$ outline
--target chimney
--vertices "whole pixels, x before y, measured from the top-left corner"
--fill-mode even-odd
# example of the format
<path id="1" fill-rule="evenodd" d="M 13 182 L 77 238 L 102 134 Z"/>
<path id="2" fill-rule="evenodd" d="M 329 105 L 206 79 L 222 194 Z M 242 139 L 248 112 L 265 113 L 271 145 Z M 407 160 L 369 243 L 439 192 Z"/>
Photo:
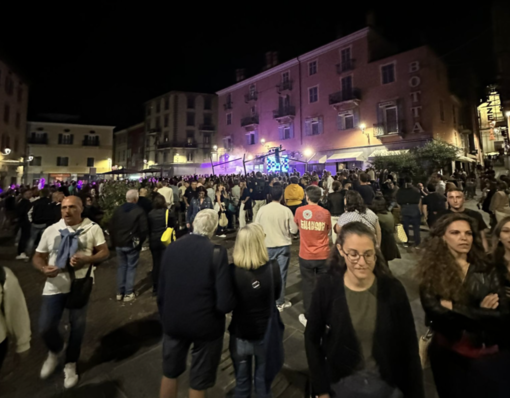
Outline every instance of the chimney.
<path id="1" fill-rule="evenodd" d="M 277 51 L 273 51 L 272 54 L 272 66 L 274 66 L 278 65 L 278 53 Z"/>
<path id="2" fill-rule="evenodd" d="M 239 82 L 245 79 L 245 69 L 236 69 L 236 82 Z"/>

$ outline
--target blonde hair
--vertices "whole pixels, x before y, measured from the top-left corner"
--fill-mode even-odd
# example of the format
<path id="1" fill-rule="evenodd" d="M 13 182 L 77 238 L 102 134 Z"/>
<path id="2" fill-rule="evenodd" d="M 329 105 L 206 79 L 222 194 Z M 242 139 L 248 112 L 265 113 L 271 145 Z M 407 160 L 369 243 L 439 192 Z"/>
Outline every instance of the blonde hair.
<path id="1" fill-rule="evenodd" d="M 265 234 L 261 225 L 255 223 L 251 223 L 241 229 L 238 233 L 233 253 L 233 257 L 234 263 L 237 267 L 244 268 L 249 270 L 258 268 L 265 264 L 269 261 L 269 257 L 267 249 L 265 245 Z"/>

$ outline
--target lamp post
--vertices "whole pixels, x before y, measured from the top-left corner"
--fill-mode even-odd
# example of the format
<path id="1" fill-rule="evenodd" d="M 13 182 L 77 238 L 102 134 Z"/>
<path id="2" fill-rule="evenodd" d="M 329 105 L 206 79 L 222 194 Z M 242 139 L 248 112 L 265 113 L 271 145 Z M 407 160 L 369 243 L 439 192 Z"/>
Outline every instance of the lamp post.
<path id="1" fill-rule="evenodd" d="M 365 132 L 366 127 L 367 126 L 363 123 L 359 125 L 359 127 L 362 131 L 362 134 L 367 136 L 368 142 L 368 146 L 372 145 L 371 144 L 370 139 L 370 134 L 367 132 Z"/>

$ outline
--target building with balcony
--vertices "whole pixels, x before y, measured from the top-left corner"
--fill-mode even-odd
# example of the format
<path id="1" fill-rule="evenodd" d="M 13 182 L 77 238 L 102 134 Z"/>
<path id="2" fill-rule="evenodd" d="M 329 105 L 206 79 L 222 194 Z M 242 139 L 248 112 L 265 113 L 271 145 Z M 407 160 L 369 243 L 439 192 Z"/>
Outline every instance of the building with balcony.
<path id="1" fill-rule="evenodd" d="M 371 28 L 366 28 L 283 63 L 266 67 L 263 72 L 217 92 L 220 105 L 218 116 L 219 126 L 217 143 L 221 160 L 246 157 L 247 159 L 266 154 L 274 148 L 281 146 L 291 165 L 301 171 L 306 162 L 310 169 L 327 169 L 334 172 L 341 168 L 366 165 L 377 154 L 412 148 L 432 139 L 443 140 L 465 152 L 469 141 L 462 132 L 459 111 L 460 101 L 450 92 L 446 66 L 429 47 L 424 46 L 400 53 Z M 266 170 L 263 164 L 248 164 L 248 169 Z M 232 168 L 240 166 L 232 162 Z"/>
<path id="2" fill-rule="evenodd" d="M 28 86 L 24 79 L 7 64 L 0 60 L 0 188 L 4 189 L 13 184 L 21 184 L 24 170 L 23 166 L 26 161 L 26 139 L 25 139 L 28 99 Z"/>
<path id="3" fill-rule="evenodd" d="M 85 177 L 111 171 L 113 164 L 113 134 L 114 126 L 105 126 L 42 122 L 27 122 L 27 138 L 28 148 L 27 152 L 32 158 L 27 167 L 27 181 L 31 183 L 45 177 L 46 182 L 51 182 L 57 180 L 76 180 Z"/>
<path id="4" fill-rule="evenodd" d="M 171 174 L 193 173 L 200 168 L 200 164 L 211 161 L 212 157 L 216 156 L 216 152 L 213 148 L 213 143 L 216 139 L 218 107 L 217 97 L 213 94 L 172 91 L 150 100 L 145 103 L 145 140 L 144 159 L 148 167 L 157 167 L 166 170 Z M 247 101 L 251 101 L 252 97 L 247 97 Z M 256 92 L 252 95 L 256 97 Z"/>
<path id="5" fill-rule="evenodd" d="M 115 132 L 114 137 L 113 164 L 115 166 L 125 168 L 132 170 L 141 170 L 145 167 L 144 162 L 144 150 L 145 126 L 143 122 Z"/>

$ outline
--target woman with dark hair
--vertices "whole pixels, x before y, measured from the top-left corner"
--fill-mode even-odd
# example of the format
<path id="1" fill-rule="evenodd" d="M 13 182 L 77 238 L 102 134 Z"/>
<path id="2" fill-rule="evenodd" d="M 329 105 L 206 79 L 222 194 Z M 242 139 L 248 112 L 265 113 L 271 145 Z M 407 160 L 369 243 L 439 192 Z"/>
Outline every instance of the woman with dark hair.
<path id="1" fill-rule="evenodd" d="M 360 222 L 368 226 L 376 236 L 377 245 L 381 245 L 381 230 L 378 218 L 373 211 L 367 208 L 360 194 L 357 191 L 351 190 L 345 193 L 344 205 L 345 211 L 339 218 L 334 228 L 337 235 L 340 233 L 342 226 L 350 222 Z"/>
<path id="2" fill-rule="evenodd" d="M 192 198 L 189 206 L 187 212 L 187 227 L 190 231 L 194 220 L 199 211 L 206 209 L 213 209 L 213 205 L 210 199 L 207 195 L 206 187 L 202 186 L 197 188 L 198 194 L 198 198 Z"/>
<path id="3" fill-rule="evenodd" d="M 492 237 L 492 241 L 491 260 L 499 275 L 505 290 L 506 296 L 510 298 L 510 216 L 507 216 L 500 221 L 495 228 Z"/>
<path id="4" fill-rule="evenodd" d="M 172 212 L 168 211 L 165 198 L 160 194 L 156 194 L 152 202 L 153 208 L 148 215 L 149 235 L 149 245 L 153 260 L 152 278 L 153 282 L 153 295 L 157 296 L 158 283 L 160 271 L 160 266 L 163 254 L 166 247 L 161 241 L 161 238 L 167 227 L 173 228 L 175 225 L 175 220 Z M 167 213 L 168 215 L 168 222 L 167 219 Z"/>
<path id="5" fill-rule="evenodd" d="M 437 391 L 440 398 L 508 397 L 510 389 L 510 379 L 507 374 L 510 367 L 510 356 L 507 349 L 508 331 L 508 302 L 495 270 L 489 270 L 480 236 L 477 232 L 477 222 L 472 218 L 458 212 L 440 217 L 431 230 L 418 265 L 418 272 L 420 280 L 420 296 L 428 324 L 434 334 L 428 350 Z"/>
<path id="6" fill-rule="evenodd" d="M 381 250 L 386 262 L 388 262 L 401 257 L 394 235 L 395 231 L 395 220 L 393 214 L 388 211 L 388 207 L 385 199 L 381 196 L 376 196 L 372 203 L 372 209 L 378 218 L 381 230 Z"/>
<path id="7" fill-rule="evenodd" d="M 343 226 L 337 240 L 335 250 L 331 251 L 328 274 L 321 276 L 313 295 L 305 335 L 305 344 L 314 395 L 321 397 L 378 397 L 423 398 L 424 394 L 416 331 L 408 297 L 402 284 L 391 275 L 377 246 L 375 237 L 371 228 L 360 222 L 352 222 Z"/>

